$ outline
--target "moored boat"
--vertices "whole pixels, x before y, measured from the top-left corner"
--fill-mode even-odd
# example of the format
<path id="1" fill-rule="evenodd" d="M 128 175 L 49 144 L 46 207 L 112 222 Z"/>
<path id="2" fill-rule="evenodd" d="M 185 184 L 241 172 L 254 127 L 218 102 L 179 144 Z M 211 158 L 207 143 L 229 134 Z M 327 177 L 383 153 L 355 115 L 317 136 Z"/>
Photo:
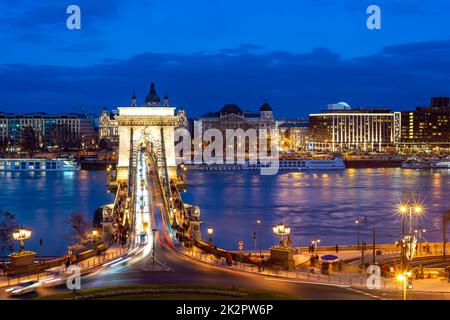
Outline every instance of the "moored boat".
<path id="1" fill-rule="evenodd" d="M 12 158 L 8 159 L 0 159 L 0 172 L 30 172 L 53 171 L 76 171 L 80 169 L 76 161 L 72 159 L 65 158 L 49 159 L 42 158 L 26 159 L 15 159 Z"/>

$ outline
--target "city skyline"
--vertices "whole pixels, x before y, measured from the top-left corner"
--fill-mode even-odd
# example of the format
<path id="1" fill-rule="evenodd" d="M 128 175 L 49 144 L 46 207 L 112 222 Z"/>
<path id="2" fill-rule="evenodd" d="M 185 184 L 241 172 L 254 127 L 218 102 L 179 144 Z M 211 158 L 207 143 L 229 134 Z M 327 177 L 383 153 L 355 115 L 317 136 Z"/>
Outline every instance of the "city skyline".
<path id="1" fill-rule="evenodd" d="M 379 1 L 382 14 L 382 30 L 369 30 L 366 26 L 368 2 L 356 3 L 349 1 L 286 1 L 285 5 L 273 8 L 250 1 L 243 4 L 233 1 L 219 4 L 212 9 L 204 0 L 186 4 L 180 1 L 154 2 L 133 1 L 126 4 L 116 1 L 106 4 L 78 1 L 82 14 L 81 30 L 68 30 L 65 25 L 67 3 L 48 0 L 39 3 L 23 0 L 12 6 L 9 1 L 0 5 L 3 23 L 0 29 L 0 39 L 4 48 L 0 61 L 0 111 L 26 113 L 41 111 L 49 113 L 79 111 L 81 106 L 112 107 L 128 104 L 134 90 L 143 102 L 149 83 L 155 81 L 161 94 L 167 91 L 173 105 L 189 110 L 189 116 L 198 116 L 229 103 L 237 103 L 242 109 L 253 109 L 268 100 L 281 117 L 296 118 L 321 110 L 328 104 L 344 101 L 355 107 L 384 108 L 406 110 L 427 104 L 430 96 L 447 96 L 450 83 L 450 32 L 445 26 L 445 12 L 449 5 L 441 0 L 430 7 L 418 1 Z"/>

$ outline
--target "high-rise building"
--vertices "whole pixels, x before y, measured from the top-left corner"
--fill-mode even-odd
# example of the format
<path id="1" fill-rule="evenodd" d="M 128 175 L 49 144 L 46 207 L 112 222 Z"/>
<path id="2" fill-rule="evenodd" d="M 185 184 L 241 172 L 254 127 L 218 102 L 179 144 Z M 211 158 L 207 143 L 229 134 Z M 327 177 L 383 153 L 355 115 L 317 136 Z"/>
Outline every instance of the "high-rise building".
<path id="1" fill-rule="evenodd" d="M 437 147 L 450 148 L 450 98 L 446 97 L 433 97 L 431 100 L 431 105 L 424 107 L 417 107 L 415 111 L 404 111 L 398 113 L 399 121 L 401 125 L 400 136 L 400 145 L 403 147 L 409 147 L 415 149 L 427 148 L 426 149 Z"/>

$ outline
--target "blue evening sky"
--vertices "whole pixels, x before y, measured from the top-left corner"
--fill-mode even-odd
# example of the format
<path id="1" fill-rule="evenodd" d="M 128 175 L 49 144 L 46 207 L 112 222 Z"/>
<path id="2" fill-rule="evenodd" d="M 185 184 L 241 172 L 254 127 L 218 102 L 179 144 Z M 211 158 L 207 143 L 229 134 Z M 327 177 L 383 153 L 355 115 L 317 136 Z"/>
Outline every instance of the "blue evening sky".
<path id="1" fill-rule="evenodd" d="M 319 111 L 328 103 L 347 101 L 351 106 L 384 107 L 396 109 L 410 109 L 420 105 L 427 105 L 431 96 L 450 96 L 450 2 L 446 0 L 425 1 L 413 0 L 277 0 L 107 0 L 0 0 L 0 112 L 59 112 L 78 111 L 81 105 L 93 107 L 90 111 L 127 104 L 134 89 L 141 104 L 151 82 L 155 81 L 160 97 L 167 91 L 173 105 L 185 108 L 191 117 L 219 109 L 224 103 L 237 103 L 244 109 L 256 109 L 267 99 L 278 117 L 298 117 Z M 380 5 L 382 12 L 382 30 L 366 29 L 366 8 L 372 4 Z M 75 3 L 81 7 L 81 30 L 67 30 L 66 25 L 66 7 Z"/>

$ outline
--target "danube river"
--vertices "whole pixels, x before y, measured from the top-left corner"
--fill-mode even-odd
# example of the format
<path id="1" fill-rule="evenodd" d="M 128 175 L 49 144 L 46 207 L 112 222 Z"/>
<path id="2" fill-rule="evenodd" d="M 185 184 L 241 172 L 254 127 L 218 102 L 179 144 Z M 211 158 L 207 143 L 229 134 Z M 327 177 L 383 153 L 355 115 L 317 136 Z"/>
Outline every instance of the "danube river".
<path id="1" fill-rule="evenodd" d="M 15 213 L 19 224 L 32 229 L 33 233 L 31 239 L 25 241 L 25 248 L 39 252 L 39 239 L 43 239 L 43 245 L 42 250 L 43 254 L 52 256 L 66 253 L 68 243 L 66 239 L 70 229 L 66 223 L 71 213 L 84 213 L 90 223 L 94 212 L 97 207 L 114 201 L 114 196 L 106 192 L 106 173 L 102 171 L 82 171 L 77 172 L 11 173 L 0 173 L 0 208 Z"/>
<path id="2" fill-rule="evenodd" d="M 292 238 L 294 245 L 306 245 L 315 237 L 320 237 L 322 244 L 356 244 L 357 232 L 354 220 L 359 215 L 361 222 L 361 240 L 370 243 L 372 226 L 376 227 L 378 241 L 392 242 L 400 238 L 401 224 L 395 209 L 402 196 L 402 191 L 418 191 L 426 209 L 425 214 L 417 223 L 428 231 L 423 235 L 428 241 L 441 239 L 441 212 L 450 209 L 450 171 L 426 171 L 397 169 L 348 169 L 337 172 L 301 172 L 280 173 L 274 176 L 263 176 L 249 172 L 235 171 L 230 172 L 192 171 L 187 173 L 188 187 L 183 196 L 185 202 L 200 205 L 204 231 L 208 227 L 214 228 L 213 239 L 217 245 L 237 250 L 238 241 L 243 240 L 245 249 L 254 249 L 252 234 L 259 231 L 256 219 L 263 220 L 263 246 L 267 247 L 277 242 L 271 231 L 272 224 L 285 223 L 292 225 Z M 38 250 L 39 238 L 44 240 L 43 255 L 57 255 L 65 253 L 68 243 L 65 239 L 69 231 L 66 222 L 72 212 L 83 212 L 92 222 L 93 212 L 99 206 L 113 202 L 113 196 L 105 191 L 106 173 L 102 171 L 82 171 L 76 172 L 18 173 L 0 173 L 0 208 L 16 213 L 20 224 L 33 229 L 32 238 L 24 243 L 27 249 Z"/>
<path id="3" fill-rule="evenodd" d="M 292 240 L 294 245 L 306 246 L 314 237 L 319 237 L 322 244 L 332 245 L 339 244 L 355 244 L 357 240 L 357 230 L 354 217 L 360 217 L 361 242 L 371 243 L 373 225 L 376 229 L 377 242 L 394 242 L 401 237 L 401 221 L 396 212 L 396 206 L 401 200 L 403 191 L 417 191 L 425 208 L 425 216 L 413 221 L 415 225 L 427 229 L 422 235 L 427 241 L 442 240 L 441 229 L 441 213 L 450 209 L 450 170 L 434 171 L 422 171 L 391 168 L 389 169 L 349 169 L 333 172 L 287 172 L 272 176 L 262 176 L 256 173 L 244 172 L 217 172 L 191 171 L 188 175 L 188 189 L 183 198 L 188 203 L 200 205 L 204 232 L 208 226 L 214 228 L 213 239 L 218 246 L 236 250 L 241 239 L 244 243 L 244 248 L 248 250 L 254 249 L 253 232 L 260 233 L 256 219 L 263 220 L 263 246 L 267 247 L 276 243 L 277 239 L 273 236 L 271 228 L 274 224 L 283 223 L 292 225 Z"/>

